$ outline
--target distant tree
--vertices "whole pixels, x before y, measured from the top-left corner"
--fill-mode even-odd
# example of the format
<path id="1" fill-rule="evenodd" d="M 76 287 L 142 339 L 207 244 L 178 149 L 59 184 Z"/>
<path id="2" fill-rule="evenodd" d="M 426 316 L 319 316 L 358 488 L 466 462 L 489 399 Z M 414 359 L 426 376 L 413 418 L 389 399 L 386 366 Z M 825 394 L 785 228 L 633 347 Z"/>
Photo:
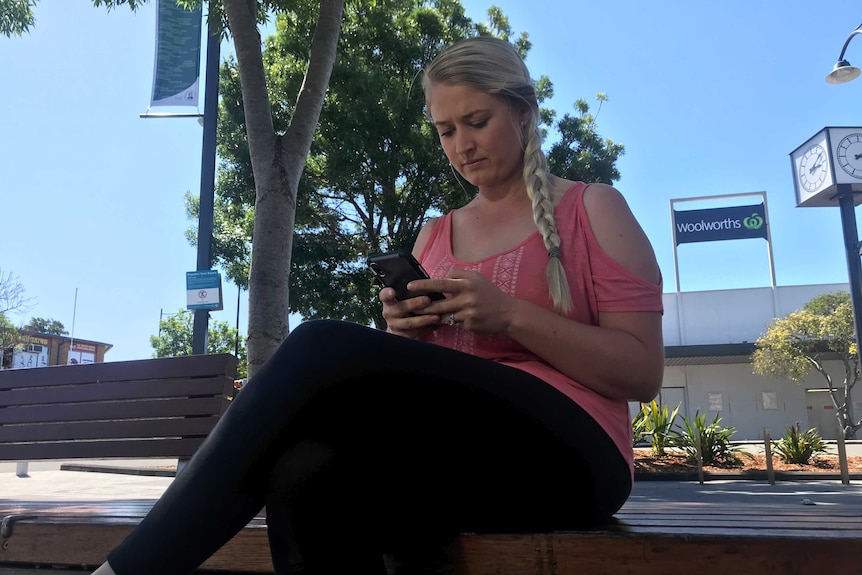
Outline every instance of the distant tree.
<path id="1" fill-rule="evenodd" d="M 20 312 L 29 306 L 30 300 L 24 296 L 25 290 L 18 277 L 7 271 L 0 270 L 0 367 L 6 367 L 11 361 L 11 357 L 19 338 L 19 333 L 13 322 L 9 318 L 9 312 Z M 2 12 L 5 7 L 2 3 L 8 0 L 0 0 L 0 26 L 4 25 Z"/>
<path id="2" fill-rule="evenodd" d="M 801 310 L 789 314 L 770 323 L 765 334 L 756 341 L 756 350 L 751 358 L 755 374 L 790 380 L 800 384 L 812 372 L 818 373 L 824 378 L 838 421 L 847 438 L 854 438 L 856 431 L 862 426 L 862 422 L 853 418 L 851 393 L 860 376 L 858 349 L 855 334 L 852 306 L 849 293 L 843 291 L 823 294 L 806 303 Z M 827 360 L 839 360 L 843 366 L 843 381 L 837 386 L 824 366 Z"/>
<path id="3" fill-rule="evenodd" d="M 0 314 L 7 314 L 13 311 L 21 311 L 25 309 L 29 306 L 30 302 L 29 298 L 24 297 L 25 289 L 19 278 L 8 271 L 4 272 L 0 267 Z"/>
<path id="4" fill-rule="evenodd" d="M 599 103 L 599 107 L 595 114 L 590 113 L 590 108 L 587 102 L 581 98 L 575 102 L 576 115 L 565 114 L 558 122 L 556 126 L 561 138 L 551 146 L 548 155 L 548 164 L 551 172 L 561 177 L 576 181 L 611 184 L 620 179 L 620 174 L 616 166 L 617 159 L 624 153 L 624 146 L 609 139 L 603 139 L 598 133 L 596 119 L 603 103 L 608 100 L 607 94 L 599 93 L 595 96 Z"/>
<path id="5" fill-rule="evenodd" d="M 14 324 L 2 313 L 0 313 L 0 369 L 11 366 L 12 357 L 15 347 L 19 343 L 18 331 Z"/>
<path id="6" fill-rule="evenodd" d="M 42 334 L 59 335 L 68 335 L 69 332 L 65 329 L 64 324 L 54 319 L 47 319 L 38 317 L 30 318 L 30 321 L 21 328 L 23 330 L 37 332 Z"/>
<path id="7" fill-rule="evenodd" d="M 159 334 L 150 337 L 150 343 L 154 350 L 153 358 L 168 357 L 193 355 L 193 313 L 185 309 L 181 309 L 176 313 L 164 318 L 159 322 Z M 227 322 L 210 320 L 208 331 L 207 353 L 211 354 L 220 353 L 229 353 L 237 356 L 238 364 L 238 378 L 246 377 L 247 373 L 246 340 L 240 335 L 237 341 L 238 333 L 236 328 L 231 328 Z"/>

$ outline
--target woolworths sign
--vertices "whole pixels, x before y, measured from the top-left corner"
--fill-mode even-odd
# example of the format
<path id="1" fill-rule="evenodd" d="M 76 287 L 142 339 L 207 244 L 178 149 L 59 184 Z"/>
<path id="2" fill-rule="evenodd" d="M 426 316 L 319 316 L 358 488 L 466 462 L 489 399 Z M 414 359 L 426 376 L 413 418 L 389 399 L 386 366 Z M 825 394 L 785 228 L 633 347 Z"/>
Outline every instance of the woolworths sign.
<path id="1" fill-rule="evenodd" d="M 674 237 L 676 245 L 687 243 L 738 239 L 761 238 L 767 239 L 767 225 L 764 204 L 711 209 L 681 211 L 673 210 Z"/>

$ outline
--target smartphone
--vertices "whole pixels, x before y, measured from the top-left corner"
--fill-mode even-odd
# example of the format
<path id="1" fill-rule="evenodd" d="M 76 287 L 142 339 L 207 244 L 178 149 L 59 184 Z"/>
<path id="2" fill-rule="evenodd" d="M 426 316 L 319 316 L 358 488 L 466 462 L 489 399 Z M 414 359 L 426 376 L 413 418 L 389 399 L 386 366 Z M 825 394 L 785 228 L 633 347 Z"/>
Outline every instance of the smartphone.
<path id="1" fill-rule="evenodd" d="M 385 287 L 393 287 L 396 292 L 396 299 L 403 300 L 419 296 L 426 295 L 433 300 L 445 299 L 444 294 L 439 292 L 424 292 L 408 291 L 407 284 L 413 280 L 424 279 L 430 279 L 428 274 L 410 252 L 399 250 L 380 254 L 375 254 L 368 257 L 367 263 L 373 273 L 378 284 Z"/>

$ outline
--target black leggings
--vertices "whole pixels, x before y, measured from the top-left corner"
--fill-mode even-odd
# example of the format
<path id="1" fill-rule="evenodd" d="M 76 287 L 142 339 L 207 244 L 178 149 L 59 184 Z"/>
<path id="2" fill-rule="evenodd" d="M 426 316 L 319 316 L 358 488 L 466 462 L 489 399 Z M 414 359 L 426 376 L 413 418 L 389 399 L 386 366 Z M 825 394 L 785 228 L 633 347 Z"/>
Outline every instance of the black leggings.
<path id="1" fill-rule="evenodd" d="M 554 388 L 523 371 L 435 345 L 419 342 L 349 323 L 328 320 L 301 323 L 243 389 L 203 445 L 132 534 L 107 559 L 118 575 L 190 573 L 239 531 L 265 506 L 275 573 L 382 573 L 382 554 L 440 545 L 460 532 L 521 532 L 569 529 L 605 520 L 620 508 L 631 490 L 630 470 L 611 440 L 586 412 Z"/>

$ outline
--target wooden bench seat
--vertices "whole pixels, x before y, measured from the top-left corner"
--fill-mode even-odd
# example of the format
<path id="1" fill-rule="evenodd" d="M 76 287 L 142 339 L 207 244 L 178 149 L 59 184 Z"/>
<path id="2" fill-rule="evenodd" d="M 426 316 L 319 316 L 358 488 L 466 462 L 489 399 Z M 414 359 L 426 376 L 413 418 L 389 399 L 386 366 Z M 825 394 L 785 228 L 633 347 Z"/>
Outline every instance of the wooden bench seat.
<path id="1" fill-rule="evenodd" d="M 236 358 L 228 353 L 168 358 L 0 371 L 0 461 L 28 461 L 52 459 L 99 458 L 122 458 L 129 459 L 163 457 L 187 459 L 195 452 L 230 404 L 236 372 Z"/>
<path id="2" fill-rule="evenodd" d="M 685 502 L 628 502 L 610 524 L 593 530 L 527 535 L 463 535 L 446 551 L 445 564 L 432 572 L 477 575 L 589 574 L 594 575 L 666 575 L 670 573 L 795 575 L 862 572 L 862 505 L 823 506 L 743 505 Z M 0 573 L 26 573 L 37 566 L 95 566 L 130 531 L 154 502 L 146 500 L 95 502 L 5 502 L 0 495 L 0 518 L 8 517 L 0 527 Z M 272 573 L 264 520 L 258 517 L 201 567 L 205 570 L 223 573 Z M 399 575 L 415 572 L 404 566 L 393 571 Z"/>
<path id="3" fill-rule="evenodd" d="M 393 574 L 428 573 L 476 575 L 626 575 L 664 575 L 688 571 L 700 575 L 821 575 L 825 572 L 862 573 L 862 503 L 834 505 L 725 504 L 661 500 L 630 500 L 609 524 L 590 530 L 523 535 L 461 535 L 432 566 L 390 561 Z M 222 355 L 7 371 L 0 371 L 0 460 L 89 458 L 190 457 L 225 411 L 232 392 L 235 358 Z M 46 569 L 93 569 L 133 528 L 155 503 L 150 499 L 95 501 L 39 501 L 35 495 L 24 501 L 5 498 L 0 483 L 0 575 L 25 575 Z M 202 566 L 202 570 L 228 574 L 272 573 L 264 518 L 256 518 Z"/>

